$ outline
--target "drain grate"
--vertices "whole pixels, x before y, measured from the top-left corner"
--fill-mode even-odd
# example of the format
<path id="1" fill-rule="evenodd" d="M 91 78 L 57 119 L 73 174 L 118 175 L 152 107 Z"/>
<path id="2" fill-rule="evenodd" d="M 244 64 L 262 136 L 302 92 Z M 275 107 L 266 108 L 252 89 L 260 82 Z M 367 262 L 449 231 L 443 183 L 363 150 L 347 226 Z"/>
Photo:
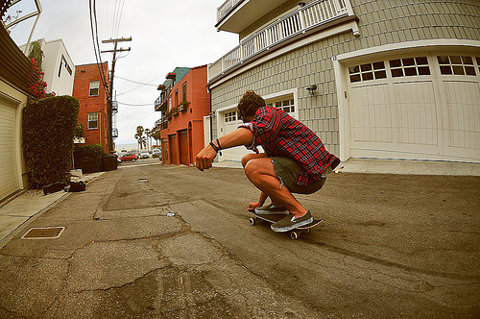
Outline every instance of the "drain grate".
<path id="1" fill-rule="evenodd" d="M 65 227 L 47 227 L 43 228 L 33 228 L 31 229 L 20 238 L 24 239 L 51 239 L 60 237 Z"/>

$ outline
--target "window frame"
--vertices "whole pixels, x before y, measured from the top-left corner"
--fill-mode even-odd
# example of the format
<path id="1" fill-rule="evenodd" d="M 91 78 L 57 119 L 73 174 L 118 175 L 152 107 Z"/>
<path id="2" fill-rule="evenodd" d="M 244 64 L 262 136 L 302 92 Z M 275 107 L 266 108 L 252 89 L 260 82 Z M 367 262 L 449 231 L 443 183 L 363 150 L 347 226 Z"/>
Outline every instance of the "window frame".
<path id="1" fill-rule="evenodd" d="M 100 128 L 99 127 L 99 112 L 89 112 L 87 116 L 87 126 L 88 130 L 92 130 Z M 94 127 L 92 127 L 90 126 L 92 122 L 96 122 L 96 126 Z M 95 119 L 91 119 L 91 115 L 94 115 L 95 113 L 96 117 Z"/>
<path id="2" fill-rule="evenodd" d="M 98 81 L 90 81 L 89 84 L 89 97 L 94 97 L 99 96 L 100 86 L 100 81 L 96 80 Z M 98 86 L 96 87 L 92 87 L 92 83 L 98 83 Z M 97 90 L 97 94 L 92 94 L 92 90 L 96 90 L 95 89 Z"/>

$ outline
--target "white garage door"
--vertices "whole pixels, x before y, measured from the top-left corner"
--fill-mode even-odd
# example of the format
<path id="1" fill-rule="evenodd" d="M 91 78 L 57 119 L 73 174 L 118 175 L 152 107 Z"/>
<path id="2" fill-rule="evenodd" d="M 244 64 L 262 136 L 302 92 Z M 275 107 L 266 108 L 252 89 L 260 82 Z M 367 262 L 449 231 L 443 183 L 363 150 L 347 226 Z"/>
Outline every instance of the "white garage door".
<path id="1" fill-rule="evenodd" d="M 0 200 L 14 192 L 20 188 L 20 184 L 17 169 L 17 153 L 15 133 L 16 117 L 16 105 L 3 98 L 0 95 L 0 153 L 1 157 L 0 166 Z"/>
<path id="2" fill-rule="evenodd" d="M 224 123 L 223 132 L 222 136 L 232 132 L 236 130 L 238 126 L 243 122 L 238 119 L 237 111 L 231 110 L 224 113 L 221 113 L 223 117 Z M 222 150 L 222 155 L 220 160 L 225 161 L 223 160 L 236 161 L 241 161 L 242 157 L 251 152 L 247 150 L 243 145 L 238 147 L 230 148 L 231 149 Z"/>
<path id="3" fill-rule="evenodd" d="M 468 55 L 436 55 L 419 54 L 412 56 L 395 58 L 354 65 L 348 67 L 349 88 L 348 99 L 349 103 L 350 141 L 352 157 L 452 160 L 480 161 L 480 58 Z"/>

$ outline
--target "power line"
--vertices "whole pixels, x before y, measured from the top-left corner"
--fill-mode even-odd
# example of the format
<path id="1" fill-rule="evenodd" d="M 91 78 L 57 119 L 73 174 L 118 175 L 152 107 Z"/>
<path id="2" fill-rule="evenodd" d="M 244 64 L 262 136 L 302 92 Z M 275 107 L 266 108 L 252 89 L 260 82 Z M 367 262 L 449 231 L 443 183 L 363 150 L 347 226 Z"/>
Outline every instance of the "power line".
<path id="1" fill-rule="evenodd" d="M 107 97 L 109 96 L 108 91 L 108 86 L 105 79 L 105 75 L 103 71 L 103 64 L 101 59 L 100 52 L 98 44 L 98 32 L 96 16 L 95 1 L 96 0 L 93 0 L 93 9 L 92 6 L 92 0 L 89 0 L 90 18 L 90 24 L 93 44 L 95 56 L 101 79 L 102 84 L 106 91 Z M 92 15 L 92 11 L 93 13 L 93 18 Z M 94 22 L 95 19 L 95 24 Z"/>
<path id="2" fill-rule="evenodd" d="M 153 103 L 152 102 L 148 104 L 133 104 L 125 103 L 117 101 L 118 104 L 129 106 L 137 106 L 141 107 L 146 106 L 153 106 Z"/>
<path id="3" fill-rule="evenodd" d="M 145 86 L 150 86 L 155 87 L 159 86 L 157 84 L 145 83 L 137 81 L 132 80 L 122 77 L 121 77 L 117 75 L 116 78 L 118 78 L 132 83 L 139 84 Z M 153 81 L 155 81 L 154 79 Z"/>

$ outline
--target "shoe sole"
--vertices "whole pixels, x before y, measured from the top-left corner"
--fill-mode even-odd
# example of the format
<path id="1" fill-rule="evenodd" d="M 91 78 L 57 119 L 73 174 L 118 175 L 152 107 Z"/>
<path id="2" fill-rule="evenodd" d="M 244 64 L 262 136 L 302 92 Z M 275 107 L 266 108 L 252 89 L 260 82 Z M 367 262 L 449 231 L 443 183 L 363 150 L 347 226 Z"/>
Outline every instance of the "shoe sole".
<path id="1" fill-rule="evenodd" d="M 259 210 L 255 209 L 255 214 L 270 215 L 274 215 L 283 214 L 287 215 L 288 214 L 288 210 L 275 211 L 267 210 Z"/>
<path id="2" fill-rule="evenodd" d="M 274 224 L 271 225 L 271 229 L 275 232 L 287 232 L 304 226 L 309 224 L 313 222 L 313 217 L 312 217 L 307 220 L 303 221 L 293 225 L 280 228 L 278 228 L 274 227 Z"/>

